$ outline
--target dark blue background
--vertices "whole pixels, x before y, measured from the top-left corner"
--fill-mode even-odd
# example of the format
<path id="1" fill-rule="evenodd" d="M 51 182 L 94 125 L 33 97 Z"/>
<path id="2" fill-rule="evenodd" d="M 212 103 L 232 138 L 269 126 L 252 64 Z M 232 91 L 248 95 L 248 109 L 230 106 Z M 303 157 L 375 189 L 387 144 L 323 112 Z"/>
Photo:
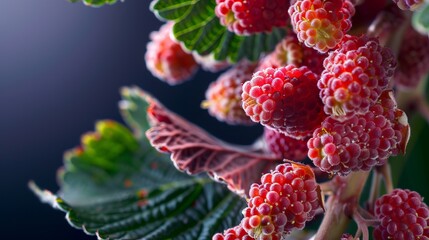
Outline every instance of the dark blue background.
<path id="1" fill-rule="evenodd" d="M 118 89 L 122 86 L 136 85 L 151 92 L 163 101 L 165 105 L 202 126 L 215 135 L 236 143 L 250 143 L 261 132 L 261 128 L 229 127 L 208 116 L 207 112 L 199 108 L 206 86 L 217 77 L 200 71 L 194 80 L 173 88 L 151 76 L 144 65 L 144 54 L 149 32 L 157 29 L 161 24 L 149 10 L 149 0 L 131 0 L 97 9 L 85 7 L 80 3 L 72 4 L 64 0 L 0 0 L 0 182 L 1 186 L 0 203 L 0 239 L 96 239 L 70 227 L 64 218 L 64 214 L 39 201 L 28 189 L 27 182 L 32 179 L 43 188 L 57 192 L 56 171 L 62 164 L 62 155 L 64 151 L 79 144 L 81 134 L 92 129 L 96 120 L 109 118 L 121 121 L 117 108 L 117 103 L 120 98 Z"/>

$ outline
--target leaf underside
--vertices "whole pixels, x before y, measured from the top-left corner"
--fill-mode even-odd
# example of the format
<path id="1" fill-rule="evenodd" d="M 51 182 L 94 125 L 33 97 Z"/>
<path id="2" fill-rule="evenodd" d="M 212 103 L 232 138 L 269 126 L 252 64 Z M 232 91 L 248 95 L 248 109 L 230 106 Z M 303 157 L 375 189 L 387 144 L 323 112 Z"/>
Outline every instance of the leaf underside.
<path id="1" fill-rule="evenodd" d="M 262 53 L 272 51 L 277 43 L 283 38 L 286 33 L 285 28 L 275 28 L 272 32 L 255 34 L 248 36 L 239 36 L 227 30 L 226 27 L 221 25 L 219 20 L 214 11 L 216 4 L 216 0 L 157 0 L 152 2 L 151 6 L 151 10 L 162 20 L 174 21 L 173 32 L 174 37 L 183 44 L 186 49 L 190 51 L 195 51 L 201 55 L 213 54 L 216 60 L 223 60 L 227 59 L 232 62 L 236 62 L 244 58 L 254 61 L 258 60 Z"/>
<path id="2" fill-rule="evenodd" d="M 111 5 L 117 2 L 117 0 L 67 0 L 73 3 L 81 1 L 87 6 L 95 7 L 99 7 L 105 5 Z"/>
<path id="3" fill-rule="evenodd" d="M 148 114 L 149 119 L 152 127 L 145 134 L 152 145 L 161 152 L 171 153 L 171 158 L 177 168 L 190 174 L 197 174 L 205 172 L 211 176 L 214 180 L 224 182 L 228 185 L 229 189 L 241 195 L 247 193 L 252 183 L 258 182 L 263 173 L 268 171 L 281 162 L 277 157 L 263 153 L 246 149 L 233 148 L 212 136 L 200 128 L 194 125 L 168 110 L 158 102 L 141 92 L 142 96 L 147 98 L 150 103 Z"/>
<path id="4" fill-rule="evenodd" d="M 159 153 L 151 147 L 142 133 L 147 129 L 146 112 L 148 104 L 137 89 L 122 89 L 123 99 L 119 105 L 125 120 L 134 128 L 134 136 L 125 126 L 110 120 L 101 121 L 96 124 L 96 131 L 83 135 L 81 145 L 65 153 L 64 166 L 60 172 L 59 177 L 61 188 L 57 195 L 41 190 L 33 184 L 29 185 L 40 199 L 56 208 L 66 212 L 66 218 L 72 226 L 82 229 L 88 234 L 96 234 L 99 239 L 210 239 L 213 235 L 239 223 L 242 217 L 241 210 L 247 205 L 245 200 L 227 189 L 225 185 L 217 183 L 204 175 L 190 176 L 178 171 L 173 165 L 167 155 Z"/>

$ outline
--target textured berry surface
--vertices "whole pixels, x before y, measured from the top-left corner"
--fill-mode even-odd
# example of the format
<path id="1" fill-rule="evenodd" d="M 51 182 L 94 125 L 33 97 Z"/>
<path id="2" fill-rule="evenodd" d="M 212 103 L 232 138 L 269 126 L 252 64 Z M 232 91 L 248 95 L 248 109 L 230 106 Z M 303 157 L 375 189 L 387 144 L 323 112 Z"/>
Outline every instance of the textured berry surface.
<path id="1" fill-rule="evenodd" d="M 389 194 L 384 195 L 375 201 L 375 216 L 380 220 L 380 224 L 373 230 L 374 238 L 378 240 L 391 239 L 397 240 L 410 239 L 429 239 L 429 208 L 423 201 L 421 196 L 417 192 L 405 189 L 396 189 Z"/>
<path id="2" fill-rule="evenodd" d="M 326 54 L 322 54 L 315 50 L 307 47 L 301 44 L 298 40 L 295 35 L 289 35 L 276 45 L 275 50 L 271 53 L 266 56 L 261 60 L 257 70 L 262 70 L 269 67 L 276 68 L 292 64 L 298 67 L 303 66 L 307 66 L 310 70 L 319 75 L 324 69 L 323 62 L 327 55 Z"/>
<path id="3" fill-rule="evenodd" d="M 213 236 L 212 240 L 252 240 L 255 238 L 250 237 L 247 233 L 242 227 L 243 226 L 239 225 L 238 226 L 225 230 L 223 234 L 218 233 Z"/>
<path id="4" fill-rule="evenodd" d="M 422 35 L 416 31 L 411 27 L 409 27 L 404 35 L 398 56 L 398 67 L 395 73 L 394 79 L 397 85 L 403 88 L 415 88 L 426 74 L 429 72 L 429 40 L 428 36 Z"/>
<path id="5" fill-rule="evenodd" d="M 215 13 L 220 20 L 221 24 L 227 27 L 229 31 L 233 32 L 239 35 L 250 35 L 255 33 L 271 31 L 273 27 L 278 27 L 285 26 L 289 18 L 287 11 L 289 6 L 288 1 L 280 0 L 251 0 L 253 1 L 245 0 L 216 0 L 217 6 L 216 4 Z"/>
<path id="6" fill-rule="evenodd" d="M 253 184 L 249 192 L 250 196 L 248 203 L 248 207 L 243 210 L 244 219 L 242 221 L 242 225 L 248 234 L 256 239 L 283 239 L 291 230 L 304 228 L 306 222 L 311 220 L 314 217 L 316 209 L 319 208 L 318 186 L 312 171 L 308 166 L 287 163 L 278 165 L 275 170 L 262 176 L 261 180 L 261 184 Z"/>
<path id="7" fill-rule="evenodd" d="M 394 129 L 393 125 L 383 113 L 388 109 L 378 103 L 371 107 L 366 114 L 357 114 L 344 121 L 339 121 L 331 117 L 326 118 L 322 123 L 322 126 L 314 131 L 313 136 L 308 142 L 308 146 L 309 150 L 308 155 L 315 165 L 325 172 L 336 173 L 340 175 L 347 175 L 352 171 L 369 170 L 376 165 L 382 165 L 387 161 L 388 157 L 397 152 L 398 142 L 402 139 Z M 393 113 L 393 109 L 389 110 Z"/>
<path id="8" fill-rule="evenodd" d="M 206 100 L 202 102 L 202 106 L 207 108 L 210 114 L 219 120 L 233 125 L 249 125 L 254 123 L 245 113 L 241 105 L 242 84 L 251 78 L 254 70 L 256 68 L 256 64 L 244 60 L 218 77 L 220 78 L 210 84 L 206 92 Z"/>
<path id="9" fill-rule="evenodd" d="M 326 113 L 337 118 L 344 118 L 351 114 L 358 113 L 366 113 L 371 105 L 375 103 L 381 94 L 387 87 L 396 67 L 396 61 L 390 50 L 381 46 L 377 39 L 364 36 L 359 37 L 351 36 L 346 36 L 338 49 L 329 53 L 329 56 L 325 59 L 324 64 L 325 69 L 322 74 L 317 86 L 321 89 L 320 95 L 325 106 L 324 107 Z"/>
<path id="10" fill-rule="evenodd" d="M 190 78 L 194 74 L 198 67 L 196 62 L 191 54 L 185 52 L 182 48 L 180 44 L 172 40 L 170 36 L 173 24 L 171 23 L 166 23 L 161 27 L 159 31 L 151 32 L 150 37 L 151 41 L 147 45 L 147 50 L 145 56 L 146 65 L 149 71 L 155 76 L 171 85 L 176 85 L 182 83 Z"/>
<path id="11" fill-rule="evenodd" d="M 400 9 L 404 10 L 408 10 L 413 11 L 419 8 L 424 2 L 424 0 L 393 0 L 393 2 L 395 2 Z"/>
<path id="12" fill-rule="evenodd" d="M 274 130 L 268 128 L 264 128 L 264 141 L 267 146 L 268 150 L 273 153 L 277 156 L 282 158 L 296 161 L 300 161 L 305 159 L 308 151 L 307 142 L 308 139 L 299 140 L 294 138 L 289 137 L 284 134 Z"/>
<path id="13" fill-rule="evenodd" d="M 277 130 L 291 137 L 301 139 L 311 135 L 312 131 L 317 128 L 326 116 L 323 111 L 323 106 L 319 96 L 319 90 L 317 87 L 317 75 L 312 72 L 305 66 L 298 68 L 292 65 L 275 69 L 269 68 L 256 72 L 253 76 L 251 80 L 244 83 L 242 96 L 243 108 L 248 116 L 255 122 L 259 122 L 263 125 Z"/>
<path id="14" fill-rule="evenodd" d="M 303 42 L 306 46 L 311 47 L 319 51 L 324 53 L 331 49 L 335 48 L 340 42 L 344 35 L 352 26 L 351 19 L 355 12 L 354 7 L 349 0 L 329 0 L 325 1 L 315 0 L 297 0 L 289 8 L 289 13 L 294 30 L 297 34 L 299 41 Z"/>

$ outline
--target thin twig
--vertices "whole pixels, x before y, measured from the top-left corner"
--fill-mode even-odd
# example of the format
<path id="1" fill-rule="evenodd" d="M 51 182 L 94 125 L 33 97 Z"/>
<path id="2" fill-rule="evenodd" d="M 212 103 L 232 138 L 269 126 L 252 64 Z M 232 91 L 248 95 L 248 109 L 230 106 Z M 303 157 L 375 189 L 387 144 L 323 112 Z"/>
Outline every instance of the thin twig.
<path id="1" fill-rule="evenodd" d="M 371 184 L 370 195 L 367 204 L 368 209 L 372 210 L 376 199 L 378 198 L 380 191 L 380 184 L 381 176 L 379 172 L 377 171 L 373 171 L 372 180 Z"/>
<path id="2" fill-rule="evenodd" d="M 392 176 L 391 171 L 390 165 L 391 164 L 387 163 L 380 168 L 380 172 L 383 177 L 383 178 L 385 185 L 387 193 L 389 193 L 393 192 L 394 187 L 393 186 Z"/>

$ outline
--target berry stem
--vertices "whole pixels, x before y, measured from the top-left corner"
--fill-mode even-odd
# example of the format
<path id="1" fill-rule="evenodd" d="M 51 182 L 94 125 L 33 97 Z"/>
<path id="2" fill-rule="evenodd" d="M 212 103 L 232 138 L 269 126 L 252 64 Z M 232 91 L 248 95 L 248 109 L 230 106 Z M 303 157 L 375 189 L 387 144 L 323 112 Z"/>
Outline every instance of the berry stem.
<path id="1" fill-rule="evenodd" d="M 367 204 L 368 209 L 372 210 L 376 199 L 379 197 L 380 189 L 381 174 L 377 171 L 373 171 L 371 187 L 370 191 L 370 195 Z"/>
<path id="2" fill-rule="evenodd" d="M 340 239 L 342 235 L 347 227 L 350 220 L 349 216 L 347 216 L 343 210 L 347 207 L 357 208 L 359 199 L 369 175 L 369 171 L 358 171 L 350 174 L 346 177 L 340 179 L 338 188 L 335 194 L 329 197 L 327 201 L 325 216 L 315 236 L 314 240 L 333 239 Z"/>
<path id="3" fill-rule="evenodd" d="M 369 234 L 368 227 L 370 226 L 374 226 L 378 225 L 379 221 L 375 219 L 365 219 L 357 209 L 356 209 L 353 214 L 353 218 L 356 223 L 357 223 L 358 229 L 355 236 L 355 239 L 358 239 L 362 233 L 363 239 L 364 240 L 369 240 Z"/>
<path id="4" fill-rule="evenodd" d="M 393 190 L 394 189 L 393 184 L 391 171 L 390 164 L 388 163 L 386 163 L 378 169 L 383 177 L 383 181 L 384 181 L 387 193 L 391 193 Z"/>

